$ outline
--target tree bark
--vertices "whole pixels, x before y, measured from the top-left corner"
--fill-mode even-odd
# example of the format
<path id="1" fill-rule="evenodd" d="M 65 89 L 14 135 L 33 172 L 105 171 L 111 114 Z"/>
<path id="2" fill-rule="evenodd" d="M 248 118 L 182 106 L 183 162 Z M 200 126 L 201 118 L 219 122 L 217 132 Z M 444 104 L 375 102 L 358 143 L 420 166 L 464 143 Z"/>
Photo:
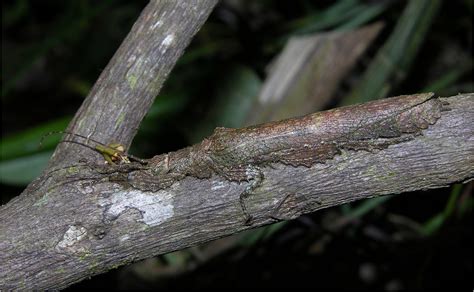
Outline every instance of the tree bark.
<path id="1" fill-rule="evenodd" d="M 453 183 L 472 179 L 474 172 L 474 94 L 466 94 L 441 99 L 433 98 L 430 93 L 390 99 L 311 115 L 301 118 L 241 129 L 218 129 L 213 136 L 194 146 L 152 158 L 146 164 L 132 163 L 118 166 L 79 162 L 82 158 L 97 154 L 84 146 L 66 143 L 60 144 L 46 172 L 28 186 L 21 195 L 0 208 L 0 289 L 60 289 L 92 276 L 131 262 L 176 250 L 284 219 L 291 219 L 305 213 L 368 197 L 441 187 Z M 114 139 L 128 146 L 138 125 L 169 72 L 186 45 L 210 12 L 216 1 L 151 1 L 116 54 L 99 79 L 70 126 L 69 131 L 85 135 L 93 133 L 91 137 L 100 140 Z"/>
<path id="2" fill-rule="evenodd" d="M 291 219 L 305 213 L 369 197 L 442 187 L 452 183 L 470 180 L 474 174 L 474 94 L 465 94 L 442 99 L 432 98 L 430 93 L 394 98 L 310 115 L 305 117 L 236 130 L 220 130 L 200 144 L 176 152 L 154 157 L 145 165 L 100 166 L 85 164 L 54 170 L 33 182 L 22 195 L 0 208 L 1 287 L 28 289 L 62 288 L 81 280 L 130 262 L 169 252 L 284 219 Z M 204 165 L 224 144 L 226 156 L 236 152 L 240 157 L 246 152 L 232 147 L 245 143 L 246 150 L 253 149 L 258 155 L 244 158 L 250 164 L 258 165 L 263 177 L 262 181 L 245 199 L 245 205 L 252 218 L 249 226 L 241 205 L 241 196 L 252 182 L 239 179 L 241 160 L 216 161 L 227 167 L 207 175 L 203 173 L 219 164 Z M 194 165 L 181 174 L 183 165 Z"/>
<path id="3" fill-rule="evenodd" d="M 171 0 L 161 1 L 152 0 L 144 9 L 127 36 L 113 57 L 96 82 L 88 96 L 76 114 L 69 126 L 68 131 L 86 136 L 99 141 L 118 141 L 128 148 L 141 122 L 174 65 L 195 34 L 205 21 L 218 0 L 207 0 L 175 1 Z M 49 167 L 74 163 L 79 156 L 92 155 L 83 147 L 69 143 L 62 143 L 56 150 L 50 162 Z M 95 155 L 96 160 L 100 159 L 100 155 Z"/>

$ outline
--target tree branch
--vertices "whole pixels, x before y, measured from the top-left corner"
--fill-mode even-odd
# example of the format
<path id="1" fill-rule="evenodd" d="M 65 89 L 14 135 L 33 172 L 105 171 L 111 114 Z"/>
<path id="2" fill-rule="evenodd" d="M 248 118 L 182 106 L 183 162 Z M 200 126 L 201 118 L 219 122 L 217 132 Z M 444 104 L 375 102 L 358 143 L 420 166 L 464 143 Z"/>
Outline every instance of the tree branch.
<path id="1" fill-rule="evenodd" d="M 305 213 L 367 197 L 440 187 L 454 182 L 472 179 L 474 170 L 473 107 L 473 93 L 439 100 L 425 94 L 398 98 L 320 113 L 301 118 L 242 129 L 218 129 L 215 134 L 201 143 L 176 152 L 155 156 L 145 165 L 131 163 L 117 166 L 78 162 L 82 157 L 91 155 L 90 149 L 71 143 L 60 144 L 46 172 L 27 187 L 21 195 L 0 208 L 0 289 L 58 289 L 127 263 L 172 251 L 284 219 L 291 219 Z M 151 1 L 101 76 L 69 127 L 69 131 L 103 141 L 116 140 L 128 146 L 140 122 L 177 59 L 210 12 L 216 1 L 197 1 Z"/>
<path id="2" fill-rule="evenodd" d="M 319 113 L 300 118 L 241 129 L 218 130 L 200 144 L 175 152 L 154 157 L 145 165 L 126 164 L 114 167 L 82 164 L 54 170 L 33 182 L 23 194 L 0 208 L 0 287 L 28 289 L 62 288 L 86 278 L 134 261 L 169 252 L 284 219 L 294 218 L 302 214 L 368 197 L 442 187 L 452 183 L 470 180 L 474 175 L 474 93 L 438 99 L 429 94 L 400 97 Z M 263 179 L 246 195 L 244 203 L 253 220 L 248 221 L 242 209 L 241 197 L 257 179 L 249 174 L 257 168 Z"/>
<path id="3" fill-rule="evenodd" d="M 141 122 L 174 65 L 195 34 L 205 21 L 218 0 L 166 1 L 160 1 L 152 0 L 144 9 L 127 36 L 109 63 L 100 76 L 86 99 L 76 114 L 67 131 L 84 135 L 99 141 L 118 141 L 128 148 Z M 70 164 L 86 153 L 90 156 L 86 149 L 77 145 L 69 143 L 61 143 L 57 148 L 50 162 L 49 167 Z M 100 159 L 100 155 L 95 155 L 96 160 Z"/>

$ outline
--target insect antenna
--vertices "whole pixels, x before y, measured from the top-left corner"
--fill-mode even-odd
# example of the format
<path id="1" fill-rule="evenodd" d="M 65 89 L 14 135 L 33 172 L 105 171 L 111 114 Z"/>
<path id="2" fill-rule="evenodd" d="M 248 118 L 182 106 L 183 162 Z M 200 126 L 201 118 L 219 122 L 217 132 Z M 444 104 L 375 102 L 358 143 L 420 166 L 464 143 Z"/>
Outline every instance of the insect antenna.
<path id="1" fill-rule="evenodd" d="M 87 141 L 91 141 L 102 146 L 107 147 L 105 144 L 96 140 L 85 136 L 80 134 L 74 133 L 67 131 L 50 131 L 42 136 L 40 142 L 40 147 L 42 147 L 43 142 L 46 137 L 56 134 L 67 134 L 79 137 L 84 139 Z M 84 146 L 88 146 L 89 148 L 96 149 L 91 146 L 80 142 L 69 140 L 63 140 L 58 143 L 68 142 L 78 144 Z"/>

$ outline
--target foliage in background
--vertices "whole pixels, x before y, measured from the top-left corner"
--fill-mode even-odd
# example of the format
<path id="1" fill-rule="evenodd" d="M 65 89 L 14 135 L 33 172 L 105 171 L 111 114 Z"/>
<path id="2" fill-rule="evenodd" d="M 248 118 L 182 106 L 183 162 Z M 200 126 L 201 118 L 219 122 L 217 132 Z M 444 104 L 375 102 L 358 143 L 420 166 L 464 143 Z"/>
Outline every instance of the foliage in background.
<path id="1" fill-rule="evenodd" d="M 398 94 L 431 91 L 446 95 L 462 92 L 473 92 L 472 27 L 473 1 L 461 1 L 454 3 L 427 0 L 411 1 L 376 1 L 341 0 L 333 1 L 223 1 L 183 55 L 146 117 L 132 146 L 131 152 L 144 157 L 181 148 L 197 141 L 210 134 L 215 126 L 236 127 L 240 125 L 265 78 L 265 69 L 290 36 L 322 31 L 344 30 L 381 20 L 386 22 L 384 34 L 359 66 L 348 79 L 346 86 L 335 99 L 347 104 Z M 38 147 L 42 135 L 50 131 L 64 129 L 147 1 L 20 1 L 2 1 L 2 140 L 0 144 L 0 182 L 5 185 L 20 187 L 10 189 L 11 193 L 2 193 L 2 203 L 18 194 L 44 167 L 60 137 L 50 137 L 42 148 Z M 402 226 L 410 226 L 411 236 L 433 236 L 443 228 L 443 224 L 472 211 L 472 197 L 464 193 L 460 186 L 454 186 L 449 198 L 438 198 L 436 207 L 426 209 L 424 218 L 411 218 L 409 213 Z M 329 229 L 329 234 L 374 215 L 379 208 L 392 208 L 396 203 L 383 207 L 382 203 L 392 197 L 383 197 L 343 207 L 331 224 L 321 224 Z M 248 233 L 239 243 L 247 248 L 263 242 L 270 242 L 272 235 L 282 232 L 282 224 Z M 191 251 L 167 255 L 165 265 L 188 267 L 187 263 L 196 258 L 202 258 Z M 314 240 L 309 251 L 324 250 L 329 238 Z M 388 216 L 382 220 L 396 222 L 400 226 L 400 217 Z M 314 230 L 311 220 L 300 219 Z M 358 232 L 356 227 L 349 232 Z"/>

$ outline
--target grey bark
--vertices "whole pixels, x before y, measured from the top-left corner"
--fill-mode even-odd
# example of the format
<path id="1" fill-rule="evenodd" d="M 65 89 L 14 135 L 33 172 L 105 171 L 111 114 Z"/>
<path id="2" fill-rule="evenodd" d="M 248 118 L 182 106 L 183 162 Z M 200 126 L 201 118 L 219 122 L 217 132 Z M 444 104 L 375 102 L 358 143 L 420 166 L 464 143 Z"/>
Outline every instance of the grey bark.
<path id="1" fill-rule="evenodd" d="M 111 174 L 96 176 L 97 170 L 90 166 L 75 166 L 59 170 L 38 179 L 21 195 L 0 208 L 0 282 L 2 287 L 27 289 L 62 288 L 80 280 L 130 262 L 180 249 L 283 219 L 291 219 L 305 213 L 369 197 L 442 187 L 457 182 L 471 180 L 474 174 L 474 94 L 465 94 L 442 99 L 449 102 L 450 111 L 444 111 L 436 122 L 411 140 L 394 144 L 385 149 L 352 151 L 346 150 L 322 163 L 316 163 L 309 167 L 275 163 L 262 168 L 265 180 L 248 198 L 247 207 L 254 219 L 251 226 L 245 225 L 239 198 L 249 183 L 232 181 L 218 175 L 203 179 L 187 176 L 168 187 L 154 191 L 146 191 L 128 186 Z"/>
<path id="2" fill-rule="evenodd" d="M 218 0 L 166 1 L 152 0 L 144 9 L 127 36 L 113 57 L 96 82 L 88 96 L 80 108 L 69 126 L 68 131 L 86 136 L 99 141 L 119 141 L 128 149 L 142 119 L 145 115 L 174 65 L 195 34 L 205 21 Z M 62 143 L 56 150 L 50 162 L 49 166 L 70 164 L 82 156 L 91 154 L 83 147 L 68 143 Z M 99 160 L 99 154 L 94 157 Z"/>
<path id="3" fill-rule="evenodd" d="M 176 250 L 284 219 L 291 219 L 305 213 L 368 197 L 441 187 L 456 182 L 472 179 L 474 172 L 474 94 L 465 94 L 444 99 L 449 103 L 450 111 L 444 111 L 437 121 L 412 139 L 401 141 L 382 149 L 367 149 L 354 151 L 341 148 L 339 154 L 307 167 L 276 162 L 260 166 L 265 180 L 247 199 L 248 210 L 253 217 L 252 226 L 246 225 L 239 200 L 241 195 L 251 182 L 230 180 L 218 173 L 206 178 L 185 175 L 168 186 L 154 190 L 131 187 L 127 182 L 129 169 L 99 168 L 92 164 L 77 162 L 81 157 L 91 155 L 90 149 L 64 143 L 59 147 L 47 171 L 37 179 L 18 197 L 0 208 L 0 289 L 60 289 L 87 278 L 131 262 Z M 73 132 L 87 135 L 92 128 L 96 139 L 112 138 L 129 145 L 136 128 L 173 64 L 212 8 L 214 1 L 182 2 L 158 2 L 152 1 L 142 14 L 129 35 L 100 78 L 69 128 Z M 258 139 L 253 146 L 261 148 Z M 130 127 L 119 127 L 126 122 Z M 103 114 L 96 115 L 99 108 Z"/>
<path id="4" fill-rule="evenodd" d="M 163 1 L 151 0 L 135 23 L 130 32 L 98 79 L 90 93 L 69 126 L 67 131 L 88 136 L 99 141 L 119 141 L 128 148 L 141 121 L 157 95 L 172 68 L 194 35 L 202 25 L 216 4 L 217 0 Z M 6 250 L 10 243 L 11 233 L 3 228 L 0 232 L 0 289 L 7 287 L 30 288 L 58 288 L 65 287 L 89 276 L 80 268 L 75 272 L 60 267 L 56 272 L 42 271 L 51 261 L 47 259 L 43 262 L 44 266 L 38 270 L 28 268 L 28 263 L 21 268 L 22 273 L 15 275 L 7 267 Z M 61 143 L 57 148 L 46 171 L 66 165 L 74 165 L 82 157 L 88 157 L 96 161 L 102 160 L 100 155 L 78 145 L 69 143 Z M 22 194 L 1 209 L 0 225 L 6 227 L 9 212 L 3 211 L 16 202 L 21 204 L 30 202 L 44 195 L 37 193 L 38 180 L 35 180 Z M 32 256 L 43 253 L 39 243 L 33 242 Z M 31 231 L 21 228 L 13 233 L 26 232 L 21 236 L 28 237 Z M 67 211 L 73 218 L 76 211 L 68 207 Z M 12 248 L 24 248 L 16 244 L 23 244 L 17 241 Z M 45 237 L 53 235 L 44 232 Z M 58 191 L 65 196 L 67 192 Z M 55 213 L 54 208 L 48 212 Z M 61 216 L 53 220 L 61 220 Z"/>

